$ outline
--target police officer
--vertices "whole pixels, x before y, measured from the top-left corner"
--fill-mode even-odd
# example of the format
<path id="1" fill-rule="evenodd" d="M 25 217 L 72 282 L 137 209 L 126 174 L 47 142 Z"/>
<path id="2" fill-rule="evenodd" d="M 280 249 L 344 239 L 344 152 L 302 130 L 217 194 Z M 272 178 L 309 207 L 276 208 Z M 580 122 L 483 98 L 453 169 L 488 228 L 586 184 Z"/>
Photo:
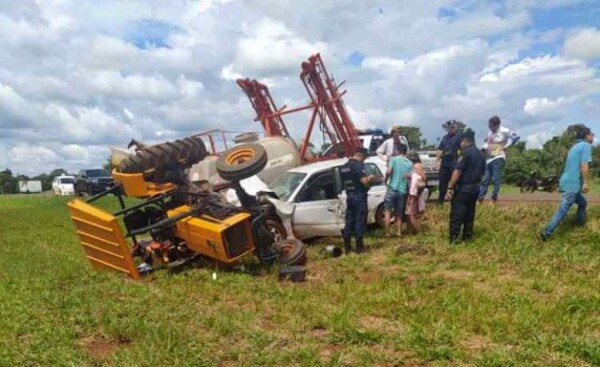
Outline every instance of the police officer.
<path id="1" fill-rule="evenodd" d="M 485 155 L 478 149 L 474 146 L 474 132 L 468 128 L 461 136 L 460 145 L 461 151 L 461 155 L 456 164 L 449 183 L 446 198 L 448 200 L 452 200 L 451 204 L 450 219 L 450 243 L 455 244 L 459 242 L 462 228 L 462 240 L 467 241 L 473 237 L 473 228 L 480 183 L 485 172 L 486 160 Z"/>
<path id="2" fill-rule="evenodd" d="M 351 242 L 352 235 L 356 238 L 356 253 L 362 253 L 365 249 L 363 239 L 366 229 L 368 209 L 367 202 L 367 193 L 369 189 L 369 184 L 375 176 L 371 175 L 367 175 L 364 164 L 368 152 L 366 148 L 361 147 L 357 148 L 353 157 L 348 160 L 341 168 L 341 174 L 344 188 L 346 191 L 347 201 L 345 219 L 345 226 L 341 233 L 344 240 L 344 245 L 345 253 L 348 254 L 352 251 Z"/>
<path id="3" fill-rule="evenodd" d="M 460 146 L 461 135 L 458 130 L 458 123 L 454 120 L 450 120 L 445 123 L 442 126 L 447 133 L 442 139 L 437 148 L 437 160 L 436 162 L 439 173 L 439 194 L 438 201 L 440 204 L 444 202 L 449 182 L 457 160 Z"/>

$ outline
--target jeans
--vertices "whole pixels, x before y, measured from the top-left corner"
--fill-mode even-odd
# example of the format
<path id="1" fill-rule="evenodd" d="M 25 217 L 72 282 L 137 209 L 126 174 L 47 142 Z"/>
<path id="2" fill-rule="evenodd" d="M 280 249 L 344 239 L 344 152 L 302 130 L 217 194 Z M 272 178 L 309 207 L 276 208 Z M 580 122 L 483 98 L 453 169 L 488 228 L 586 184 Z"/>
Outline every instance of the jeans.
<path id="1" fill-rule="evenodd" d="M 466 190 L 455 193 L 451 203 L 450 218 L 450 241 L 454 241 L 459 239 L 462 228 L 463 240 L 470 240 L 473 236 L 474 221 L 475 217 L 478 194 L 477 190 L 472 191 Z"/>
<path id="2" fill-rule="evenodd" d="M 577 204 L 578 208 L 576 218 L 577 225 L 585 225 L 586 219 L 586 212 L 587 202 L 581 191 L 576 193 L 566 192 L 562 194 L 562 200 L 560 206 L 548 225 L 544 228 L 543 233 L 545 236 L 549 236 L 554 232 L 561 222 L 567 215 L 573 204 Z"/>
<path id="3" fill-rule="evenodd" d="M 368 210 L 367 199 L 366 195 L 349 194 L 347 197 L 347 205 L 345 219 L 345 225 L 342 234 L 343 238 L 348 239 L 354 235 L 357 240 L 362 239 L 366 231 Z"/>
<path id="4" fill-rule="evenodd" d="M 384 209 L 394 214 L 395 217 L 403 217 L 406 201 L 406 194 L 392 189 L 388 188 L 385 195 L 384 200 Z"/>
<path id="5" fill-rule="evenodd" d="M 489 183 L 490 185 L 490 180 L 494 180 L 494 189 L 491 197 L 493 201 L 497 200 L 502 180 L 502 171 L 505 164 L 505 159 L 499 158 L 487 164 L 486 165 L 485 175 L 480 188 L 479 198 L 480 200 L 484 199 L 487 194 Z"/>

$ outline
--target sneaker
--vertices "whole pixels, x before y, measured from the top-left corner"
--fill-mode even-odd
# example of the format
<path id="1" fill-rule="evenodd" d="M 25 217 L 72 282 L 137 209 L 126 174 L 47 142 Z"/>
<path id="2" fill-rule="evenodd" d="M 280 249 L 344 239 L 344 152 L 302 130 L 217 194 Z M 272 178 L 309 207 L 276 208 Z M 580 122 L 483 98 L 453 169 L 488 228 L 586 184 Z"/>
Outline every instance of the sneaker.
<path id="1" fill-rule="evenodd" d="M 547 242 L 547 241 L 549 238 L 549 236 L 542 231 L 538 234 L 539 239 L 543 242 Z"/>

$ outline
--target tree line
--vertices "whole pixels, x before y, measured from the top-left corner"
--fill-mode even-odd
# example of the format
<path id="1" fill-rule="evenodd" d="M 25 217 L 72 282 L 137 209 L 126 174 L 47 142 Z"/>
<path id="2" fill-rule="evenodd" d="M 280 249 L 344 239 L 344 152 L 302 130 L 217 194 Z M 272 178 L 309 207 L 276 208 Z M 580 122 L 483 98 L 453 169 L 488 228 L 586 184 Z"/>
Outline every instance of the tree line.
<path id="1" fill-rule="evenodd" d="M 47 191 L 52 189 L 52 183 L 55 177 L 68 174 L 67 171 L 61 168 L 52 170 L 50 173 L 46 174 L 46 173 L 31 177 L 20 174 L 14 175 L 12 171 L 8 168 L 7 168 L 0 172 L 0 194 L 13 194 L 19 192 L 18 183 L 20 181 L 34 180 L 42 182 L 42 191 Z"/>

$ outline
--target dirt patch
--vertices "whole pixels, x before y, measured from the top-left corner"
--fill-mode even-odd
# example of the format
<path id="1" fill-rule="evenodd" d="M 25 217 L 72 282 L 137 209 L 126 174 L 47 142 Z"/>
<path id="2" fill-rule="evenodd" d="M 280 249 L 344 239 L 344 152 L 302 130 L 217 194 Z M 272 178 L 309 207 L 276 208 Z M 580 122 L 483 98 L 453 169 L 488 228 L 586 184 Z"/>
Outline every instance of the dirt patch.
<path id="1" fill-rule="evenodd" d="M 321 361 L 327 363 L 331 360 L 334 355 L 335 354 L 339 352 L 340 348 L 339 346 L 331 345 L 332 344 L 328 344 L 320 348 L 319 354 Z"/>
<path id="2" fill-rule="evenodd" d="M 448 280 L 460 281 L 465 280 L 472 279 L 475 273 L 471 272 L 462 270 L 444 270 L 435 273 L 433 274 Z"/>
<path id="3" fill-rule="evenodd" d="M 403 326 L 399 322 L 395 322 L 384 318 L 368 315 L 360 318 L 358 324 L 363 328 L 369 330 L 374 330 L 386 334 L 390 334 L 399 333 L 404 330 Z"/>
<path id="4" fill-rule="evenodd" d="M 315 328 L 310 332 L 312 336 L 319 339 L 322 338 L 326 337 L 329 333 L 328 332 L 325 328 Z"/>
<path id="5" fill-rule="evenodd" d="M 403 244 L 396 247 L 395 251 L 397 255 L 401 255 L 405 254 L 410 253 L 420 256 L 422 256 L 430 254 L 435 254 L 435 251 L 433 249 L 429 249 L 427 246 L 418 244 L 413 245 L 409 244 Z"/>
<path id="6" fill-rule="evenodd" d="M 491 341 L 488 337 L 477 335 L 471 336 L 467 339 L 460 342 L 459 344 L 464 348 L 470 351 L 478 352 L 491 349 L 496 347 L 497 345 Z"/>
<path id="7" fill-rule="evenodd" d="M 131 340 L 125 338 L 115 339 L 108 339 L 100 337 L 90 336 L 92 337 L 83 338 L 80 342 L 83 347 L 90 356 L 95 359 L 104 359 L 108 357 L 114 353 L 117 348 L 125 347 L 131 344 Z"/>

